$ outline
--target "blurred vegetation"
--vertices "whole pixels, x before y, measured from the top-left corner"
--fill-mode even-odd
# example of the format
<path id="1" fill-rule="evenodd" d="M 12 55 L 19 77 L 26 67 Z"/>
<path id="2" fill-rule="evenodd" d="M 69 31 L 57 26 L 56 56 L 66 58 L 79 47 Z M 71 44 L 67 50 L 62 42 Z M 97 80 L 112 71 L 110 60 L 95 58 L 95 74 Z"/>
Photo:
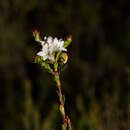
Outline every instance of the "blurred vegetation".
<path id="1" fill-rule="evenodd" d="M 42 35 L 63 37 L 64 39 L 68 34 L 72 34 L 73 38 L 73 42 L 69 49 L 69 61 L 67 66 L 62 74 L 63 92 L 66 97 L 66 102 L 65 106 L 72 121 L 73 130 L 127 130 L 130 128 L 129 124 L 130 118 L 130 105 L 128 102 L 130 99 L 129 86 L 130 88 L 130 14 L 129 16 L 130 8 L 130 0 L 98 0 L 100 1 L 92 0 L 37 0 L 1 0 L 0 3 L 0 130 L 60 130 L 61 118 L 58 111 L 57 96 L 55 90 L 55 84 L 51 76 L 44 71 L 39 65 L 32 63 L 32 58 L 40 48 L 40 47 L 34 40 L 32 36 L 32 30 L 39 29 Z"/>

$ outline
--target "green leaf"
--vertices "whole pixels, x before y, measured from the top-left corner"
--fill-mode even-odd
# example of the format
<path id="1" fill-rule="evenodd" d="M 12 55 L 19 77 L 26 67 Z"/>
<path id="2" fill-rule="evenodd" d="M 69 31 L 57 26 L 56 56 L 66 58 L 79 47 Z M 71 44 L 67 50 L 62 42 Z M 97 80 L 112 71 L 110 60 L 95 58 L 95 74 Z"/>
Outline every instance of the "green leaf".
<path id="1" fill-rule="evenodd" d="M 64 116 L 65 112 L 64 113 L 64 108 L 61 104 L 59 107 L 60 113 L 61 111 L 62 116 Z"/>
<path id="2" fill-rule="evenodd" d="M 64 95 L 63 96 L 62 95 L 63 101 L 65 105 L 65 96 Z"/>
<path id="3" fill-rule="evenodd" d="M 53 73 L 53 70 L 48 63 L 44 62 L 43 63 L 42 61 L 41 66 L 45 68 L 48 72 Z"/>

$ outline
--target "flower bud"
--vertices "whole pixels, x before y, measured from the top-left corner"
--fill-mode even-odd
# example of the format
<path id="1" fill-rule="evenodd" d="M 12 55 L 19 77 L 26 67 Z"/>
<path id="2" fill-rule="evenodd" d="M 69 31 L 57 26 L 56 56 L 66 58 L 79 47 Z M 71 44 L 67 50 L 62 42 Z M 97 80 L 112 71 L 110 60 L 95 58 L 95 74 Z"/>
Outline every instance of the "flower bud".
<path id="1" fill-rule="evenodd" d="M 67 41 L 73 42 L 72 41 L 72 35 L 68 35 L 67 37 Z"/>
<path id="2" fill-rule="evenodd" d="M 64 46 L 65 48 L 69 46 L 72 41 L 72 35 L 68 35 L 70 36 L 67 36 L 65 43 L 64 41 Z"/>
<path id="3" fill-rule="evenodd" d="M 35 41 L 40 42 L 41 40 L 39 33 L 37 30 L 34 30 L 33 33 L 33 35 L 35 39 Z"/>
<path id="4" fill-rule="evenodd" d="M 34 58 L 33 56 L 34 63 L 39 63 L 41 60 L 40 56 L 35 56 Z"/>
<path id="5" fill-rule="evenodd" d="M 63 51 L 61 55 L 61 59 L 62 59 L 64 64 L 67 63 L 68 59 L 68 55 L 64 52 Z"/>

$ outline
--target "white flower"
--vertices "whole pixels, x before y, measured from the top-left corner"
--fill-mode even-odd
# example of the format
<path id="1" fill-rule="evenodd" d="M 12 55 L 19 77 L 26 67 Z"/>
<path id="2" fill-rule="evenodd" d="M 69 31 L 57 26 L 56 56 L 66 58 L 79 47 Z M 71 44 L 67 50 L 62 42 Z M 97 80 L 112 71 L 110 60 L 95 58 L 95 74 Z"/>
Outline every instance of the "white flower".
<path id="1" fill-rule="evenodd" d="M 50 36 L 48 37 L 44 37 L 44 41 L 40 41 L 42 46 L 42 50 L 36 54 L 42 57 L 44 61 L 48 59 L 48 60 L 53 61 L 55 60 L 55 56 L 54 58 L 56 52 L 61 51 L 67 51 L 66 47 L 65 49 L 64 46 L 64 41 L 61 39 L 57 40 L 59 39 L 55 38 L 54 39 Z"/>

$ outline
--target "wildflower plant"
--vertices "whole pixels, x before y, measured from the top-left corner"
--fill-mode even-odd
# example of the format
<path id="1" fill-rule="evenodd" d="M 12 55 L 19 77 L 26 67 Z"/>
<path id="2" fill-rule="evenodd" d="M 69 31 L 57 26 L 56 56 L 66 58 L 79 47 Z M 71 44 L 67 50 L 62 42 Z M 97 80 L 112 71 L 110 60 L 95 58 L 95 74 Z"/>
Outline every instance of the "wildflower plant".
<path id="1" fill-rule="evenodd" d="M 36 41 L 40 43 L 42 47 L 40 52 L 37 53 L 37 57 L 36 55 L 34 62 L 39 64 L 51 74 L 53 75 L 56 83 L 57 88 L 57 92 L 59 99 L 59 108 L 62 118 L 62 130 L 71 130 L 71 123 L 70 118 L 66 115 L 64 106 L 65 102 L 65 98 L 63 94 L 62 93 L 62 88 L 60 78 L 60 72 L 63 67 L 67 62 L 68 58 L 67 52 L 67 48 L 70 44 L 72 42 L 72 38 L 71 36 L 67 37 L 67 39 L 65 41 L 61 39 L 55 38 L 50 37 L 52 36 L 46 37 L 45 36 L 43 41 L 38 31 L 36 29 L 33 33 L 35 40 Z"/>

